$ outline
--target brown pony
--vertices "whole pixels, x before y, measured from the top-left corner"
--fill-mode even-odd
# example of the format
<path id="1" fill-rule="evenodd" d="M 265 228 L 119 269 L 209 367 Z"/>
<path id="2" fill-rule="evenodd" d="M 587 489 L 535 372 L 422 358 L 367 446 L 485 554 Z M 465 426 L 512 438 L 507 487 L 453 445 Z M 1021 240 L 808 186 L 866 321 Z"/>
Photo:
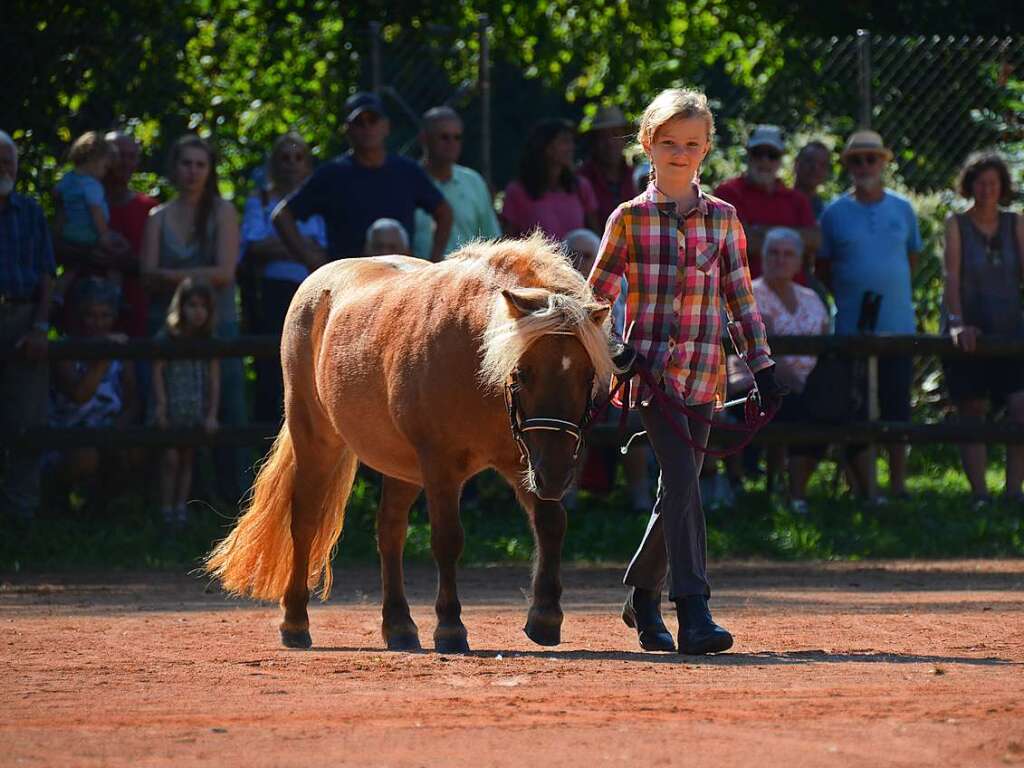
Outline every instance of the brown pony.
<path id="1" fill-rule="evenodd" d="M 343 526 L 344 510 L 359 461 L 384 474 L 377 524 L 383 593 L 382 634 L 389 650 L 415 650 L 421 646 L 404 592 L 402 560 L 410 507 L 422 489 L 426 489 L 432 548 L 438 570 L 436 650 L 463 653 L 469 649 L 456 587 L 456 565 L 464 544 L 458 504 L 464 481 L 486 468 L 495 468 L 514 488 L 531 521 L 537 546 L 532 602 L 524 632 L 536 643 L 555 646 L 560 640 L 560 556 L 567 518 L 559 501 L 572 480 L 583 420 L 591 400 L 612 373 L 605 328 L 609 308 L 595 303 L 589 288 L 558 247 L 535 234 L 528 239 L 473 243 L 438 265 L 398 256 L 344 260 L 321 267 L 304 282 L 293 299 L 283 332 L 281 353 L 285 388 L 285 423 L 256 480 L 250 504 L 230 535 L 209 554 L 205 567 L 232 593 L 283 601 L 282 643 L 289 647 L 311 647 L 307 608 L 310 591 L 321 585 L 322 598 L 329 596 L 332 580 L 330 558 Z"/>

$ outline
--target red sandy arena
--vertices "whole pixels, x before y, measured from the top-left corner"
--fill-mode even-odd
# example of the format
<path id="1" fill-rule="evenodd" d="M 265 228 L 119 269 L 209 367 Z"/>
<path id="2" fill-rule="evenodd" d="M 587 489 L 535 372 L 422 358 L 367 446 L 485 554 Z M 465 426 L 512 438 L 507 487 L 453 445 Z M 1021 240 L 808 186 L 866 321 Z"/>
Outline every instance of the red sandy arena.
<path id="1" fill-rule="evenodd" d="M 809 564 L 721 563 L 713 567 L 715 616 L 738 638 L 732 653 L 706 658 L 643 654 L 618 617 L 620 568 L 570 568 L 565 575 L 563 645 L 553 650 L 536 647 L 523 634 L 529 571 L 513 567 L 466 569 L 459 580 L 473 655 L 462 657 L 384 652 L 380 640 L 377 571 L 367 568 L 338 571 L 332 601 L 311 609 L 313 651 L 288 651 L 278 645 L 277 607 L 230 600 L 185 575 L 8 576 L 0 589 L 0 621 L 4 627 L 0 668 L 0 766 L 115 766 L 241 765 L 246 766 L 614 766 L 671 765 L 818 766 L 1024 765 L 1024 560 L 933 563 Z M 413 611 L 426 646 L 431 639 L 433 570 L 418 566 L 407 574 Z"/>

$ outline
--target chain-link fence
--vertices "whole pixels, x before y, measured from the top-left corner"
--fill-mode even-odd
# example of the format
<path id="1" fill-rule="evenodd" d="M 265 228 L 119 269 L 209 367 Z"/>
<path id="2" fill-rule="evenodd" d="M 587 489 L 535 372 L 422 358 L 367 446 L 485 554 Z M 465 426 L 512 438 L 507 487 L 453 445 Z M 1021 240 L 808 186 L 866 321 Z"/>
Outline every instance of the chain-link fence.
<path id="1" fill-rule="evenodd" d="M 1024 123 L 1013 105 L 1012 82 L 1024 79 L 1024 39 L 1001 37 L 913 37 L 875 36 L 863 31 L 855 36 L 791 42 L 785 65 L 775 73 L 761 96 L 752 102 L 736 89 L 720 100 L 723 116 L 749 124 L 768 121 L 792 130 L 820 131 L 842 137 L 858 127 L 869 127 L 879 132 L 895 153 L 895 169 L 908 187 L 919 192 L 948 189 L 965 157 L 974 150 L 996 146 L 1004 147 L 1024 139 Z"/>
<path id="2" fill-rule="evenodd" d="M 401 28 L 374 23 L 369 26 L 361 51 L 363 63 L 360 87 L 379 93 L 388 106 L 392 127 L 392 147 L 401 154 L 415 154 L 422 114 L 428 109 L 442 105 L 457 109 L 464 117 L 464 161 L 477 166 L 485 177 L 490 180 L 490 137 L 489 22 L 486 16 L 480 16 L 475 37 L 467 38 L 463 32 L 441 25 L 429 25 L 419 28 Z"/>
<path id="3" fill-rule="evenodd" d="M 990 37 L 879 36 L 863 31 L 851 36 L 787 41 L 783 62 L 755 92 L 735 85 L 723 72 L 711 66 L 702 81 L 716 105 L 726 143 L 742 144 L 745 136 L 738 135 L 757 122 L 773 123 L 802 134 L 827 134 L 841 140 L 859 126 L 878 130 L 896 154 L 894 169 L 907 187 L 920 193 L 949 188 L 964 157 L 977 149 L 1024 141 L 1024 121 L 1013 106 L 1012 84 L 1024 78 L 1024 38 Z M 508 144 L 499 125 L 492 134 L 488 19 L 482 17 L 474 35 L 438 25 L 410 28 L 372 24 L 357 47 L 362 64 L 361 87 L 379 91 L 392 113 L 395 150 L 415 155 L 415 138 L 423 110 L 443 104 L 457 108 L 466 117 L 464 159 L 491 179 L 492 147 Z M 551 100 L 535 99 L 536 115 L 523 116 L 525 123 L 546 116 Z M 495 92 L 495 101 L 515 95 Z M 637 109 L 643 104 L 628 104 L 623 107 Z M 503 81 L 496 88 L 511 87 Z"/>

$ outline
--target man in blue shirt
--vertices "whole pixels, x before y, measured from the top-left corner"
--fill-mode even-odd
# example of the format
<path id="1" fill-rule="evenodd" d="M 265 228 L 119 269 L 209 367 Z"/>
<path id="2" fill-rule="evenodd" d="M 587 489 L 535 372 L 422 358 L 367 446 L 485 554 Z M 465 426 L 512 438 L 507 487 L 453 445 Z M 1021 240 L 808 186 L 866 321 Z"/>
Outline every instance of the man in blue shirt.
<path id="1" fill-rule="evenodd" d="M 388 153 L 385 143 L 391 127 L 379 98 L 371 93 L 359 92 L 346 100 L 346 130 L 352 151 L 320 167 L 301 187 L 278 206 L 273 215 L 274 224 L 285 246 L 312 269 L 320 265 L 320 254 L 308 248 L 296 229 L 295 221 L 321 214 L 327 224 L 328 260 L 361 256 L 367 230 L 377 219 L 390 218 L 399 221 L 411 237 L 415 237 L 414 211 L 419 208 L 431 214 L 436 224 L 430 257 L 433 262 L 442 260 L 452 225 L 452 212 L 441 193 L 418 164 L 406 158 Z"/>
<path id="2" fill-rule="evenodd" d="M 9 135 L 0 130 L 0 345 L 15 351 L 15 359 L 0 360 L 0 430 L 9 437 L 24 428 L 43 425 L 46 421 L 48 397 L 48 367 L 46 362 L 49 307 L 55 264 L 50 236 L 42 209 L 35 201 L 14 192 L 18 166 L 17 147 Z M 0 482 L 0 514 L 26 520 L 32 517 L 39 503 L 39 453 L 15 444 L 9 446 L 5 472 Z"/>
<path id="3" fill-rule="evenodd" d="M 819 256 L 826 284 L 830 285 L 837 307 L 836 334 L 855 334 L 859 332 L 861 306 L 867 293 L 877 294 L 881 299 L 874 332 L 882 334 L 912 334 L 916 332 L 916 318 L 911 296 L 911 277 L 922 243 L 915 213 L 906 199 L 884 189 L 883 174 L 893 154 L 874 131 L 857 131 L 850 137 L 840 157 L 853 182 L 853 191 L 834 200 L 821 216 L 822 246 Z M 878 400 L 881 419 L 887 421 L 910 421 L 911 358 L 880 358 L 878 366 Z M 859 445 L 852 461 L 859 492 L 871 499 L 877 494 L 873 452 Z M 906 495 L 906 445 L 891 445 L 890 450 L 890 492 L 898 498 Z M 866 398 L 861 418 L 867 418 Z"/>

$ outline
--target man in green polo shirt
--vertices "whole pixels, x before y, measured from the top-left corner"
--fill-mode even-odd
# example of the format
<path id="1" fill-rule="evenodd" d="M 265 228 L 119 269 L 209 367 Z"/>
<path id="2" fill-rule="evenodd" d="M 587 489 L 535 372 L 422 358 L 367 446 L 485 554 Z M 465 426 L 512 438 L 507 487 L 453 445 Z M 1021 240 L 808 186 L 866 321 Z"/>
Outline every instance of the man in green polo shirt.
<path id="1" fill-rule="evenodd" d="M 424 114 L 420 140 L 423 150 L 422 165 L 428 176 L 443 194 L 455 215 L 445 254 L 450 253 L 469 241 L 479 237 L 492 238 L 499 237 L 501 233 L 488 186 L 478 172 L 457 163 L 462 149 L 463 123 L 458 114 L 450 107 L 433 107 Z M 424 259 L 429 258 L 434 230 L 434 221 L 421 211 L 417 211 L 413 250 L 414 255 Z"/>

